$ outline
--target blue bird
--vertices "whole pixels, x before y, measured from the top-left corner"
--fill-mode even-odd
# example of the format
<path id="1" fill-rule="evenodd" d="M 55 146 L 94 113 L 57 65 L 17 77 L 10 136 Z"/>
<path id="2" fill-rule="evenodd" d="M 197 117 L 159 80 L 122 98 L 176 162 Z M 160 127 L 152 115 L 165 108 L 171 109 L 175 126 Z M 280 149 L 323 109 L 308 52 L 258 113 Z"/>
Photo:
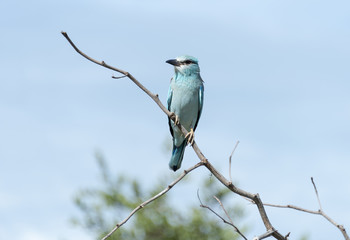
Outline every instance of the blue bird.
<path id="1" fill-rule="evenodd" d="M 180 168 L 183 159 L 185 148 L 188 143 L 193 144 L 194 138 L 194 132 L 196 129 L 202 111 L 203 105 L 204 90 L 203 81 L 200 75 L 200 70 L 198 64 L 198 60 L 194 57 L 185 55 L 165 62 L 174 65 L 175 73 L 170 82 L 167 101 L 168 109 L 171 112 L 175 114 L 175 123 L 169 119 L 169 126 L 173 139 L 173 147 L 171 159 L 168 166 L 174 171 Z M 189 133 L 185 137 L 176 125 L 180 123 Z"/>

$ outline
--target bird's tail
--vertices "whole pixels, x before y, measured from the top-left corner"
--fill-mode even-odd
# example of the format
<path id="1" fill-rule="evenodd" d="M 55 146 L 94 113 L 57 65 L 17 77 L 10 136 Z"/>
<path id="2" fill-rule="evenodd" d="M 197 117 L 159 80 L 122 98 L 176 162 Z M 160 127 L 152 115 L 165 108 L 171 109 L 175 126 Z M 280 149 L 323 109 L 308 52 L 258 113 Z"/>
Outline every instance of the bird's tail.
<path id="1" fill-rule="evenodd" d="M 186 138 L 183 143 L 178 147 L 177 148 L 173 142 L 173 149 L 171 159 L 169 163 L 169 167 L 174 171 L 178 170 L 181 166 L 182 161 L 183 159 L 185 148 L 187 143 Z"/>

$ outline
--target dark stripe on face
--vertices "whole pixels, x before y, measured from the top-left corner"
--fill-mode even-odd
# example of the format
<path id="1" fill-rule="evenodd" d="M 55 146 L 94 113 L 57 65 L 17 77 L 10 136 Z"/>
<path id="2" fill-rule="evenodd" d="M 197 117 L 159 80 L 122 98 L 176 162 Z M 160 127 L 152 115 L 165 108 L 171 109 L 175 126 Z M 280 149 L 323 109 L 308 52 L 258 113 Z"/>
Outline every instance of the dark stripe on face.
<path id="1" fill-rule="evenodd" d="M 184 60 L 186 61 L 181 61 L 180 64 L 183 65 L 188 65 L 194 63 L 192 60 Z"/>

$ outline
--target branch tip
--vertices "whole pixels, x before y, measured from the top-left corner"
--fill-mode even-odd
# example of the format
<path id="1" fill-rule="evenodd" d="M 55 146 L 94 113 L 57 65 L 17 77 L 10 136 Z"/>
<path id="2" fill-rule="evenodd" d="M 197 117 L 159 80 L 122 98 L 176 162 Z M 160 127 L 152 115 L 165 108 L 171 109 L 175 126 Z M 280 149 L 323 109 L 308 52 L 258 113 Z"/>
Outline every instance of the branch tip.
<path id="1" fill-rule="evenodd" d="M 117 76 L 112 76 L 113 79 L 119 79 L 127 77 L 126 75 L 122 75 L 124 76 L 115 77 Z"/>

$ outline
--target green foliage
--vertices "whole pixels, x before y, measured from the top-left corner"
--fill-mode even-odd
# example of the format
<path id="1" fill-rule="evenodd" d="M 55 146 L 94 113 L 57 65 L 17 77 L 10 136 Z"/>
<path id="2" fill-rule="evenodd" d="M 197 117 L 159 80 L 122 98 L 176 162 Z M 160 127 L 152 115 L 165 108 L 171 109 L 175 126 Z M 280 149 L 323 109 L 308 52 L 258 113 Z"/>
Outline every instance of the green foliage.
<path id="1" fill-rule="evenodd" d="M 146 239 L 159 240 L 194 239 L 229 240 L 240 239 L 239 235 L 235 233 L 232 227 L 224 223 L 209 210 L 199 207 L 199 200 L 198 205 L 181 207 L 181 211 L 169 203 L 168 193 L 148 205 L 139 211 L 124 225 L 113 234 L 109 239 L 113 240 L 120 239 L 133 239 L 142 240 Z M 96 237 L 101 238 L 107 234 L 115 225 L 126 217 L 136 207 L 140 204 L 165 188 L 170 180 L 164 179 L 158 182 L 156 186 L 149 191 L 145 191 L 142 187 L 139 181 L 124 176 L 120 176 L 113 178 L 108 171 L 108 167 L 105 161 L 101 155 L 97 155 L 98 164 L 102 175 L 102 187 L 95 189 L 87 189 L 79 191 L 75 199 L 75 203 L 82 213 L 82 217 L 73 219 L 74 223 L 87 229 L 96 235 Z M 205 189 L 205 192 L 210 195 L 202 196 L 202 202 L 216 210 L 221 216 L 227 218 L 221 209 L 217 207 L 219 205 L 213 197 L 213 195 L 217 196 L 222 202 L 232 218 L 237 224 L 237 220 L 242 218 L 244 214 L 242 207 L 233 205 L 232 202 L 228 203 L 228 198 L 234 196 L 229 191 L 218 184 L 215 179 L 209 178 L 200 189 Z M 240 229 L 244 231 L 246 228 Z"/>

